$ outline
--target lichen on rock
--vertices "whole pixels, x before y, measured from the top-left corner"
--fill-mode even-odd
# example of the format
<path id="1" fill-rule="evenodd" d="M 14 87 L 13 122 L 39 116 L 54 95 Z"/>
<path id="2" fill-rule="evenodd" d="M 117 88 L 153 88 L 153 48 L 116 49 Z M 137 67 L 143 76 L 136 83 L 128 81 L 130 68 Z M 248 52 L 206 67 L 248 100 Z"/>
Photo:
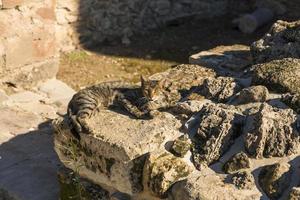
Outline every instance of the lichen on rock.
<path id="1" fill-rule="evenodd" d="M 293 93 L 300 94 L 300 78 L 299 80 L 300 72 L 300 59 L 292 58 L 285 58 L 280 60 L 274 60 L 266 63 L 254 65 L 252 68 L 253 70 L 253 80 L 254 84 L 259 84 L 267 86 L 271 90 L 281 93 L 285 93 L 288 92 Z"/>
<path id="2" fill-rule="evenodd" d="M 187 163 L 181 159 L 169 153 L 166 152 L 162 154 L 156 154 L 154 153 L 150 154 L 146 162 L 144 170 L 144 187 L 148 188 L 153 195 L 160 197 L 165 197 L 167 191 L 174 183 L 179 181 L 185 178 L 190 174 L 192 170 L 191 166 L 187 165 Z"/>
<path id="3" fill-rule="evenodd" d="M 176 156 L 180 157 L 184 157 L 191 148 L 191 142 L 187 135 L 183 135 L 178 138 L 174 140 L 174 142 L 171 147 L 170 152 Z"/>
<path id="4" fill-rule="evenodd" d="M 239 170 L 243 169 L 250 168 L 250 159 L 249 159 L 247 154 L 243 152 L 241 152 L 234 155 L 224 164 L 223 168 L 225 173 L 233 173 Z"/>
<path id="5" fill-rule="evenodd" d="M 234 185 L 239 189 L 251 189 L 255 187 L 255 183 L 254 176 L 250 173 L 252 172 L 246 171 L 241 171 L 232 175 L 232 176 L 231 180 Z"/>

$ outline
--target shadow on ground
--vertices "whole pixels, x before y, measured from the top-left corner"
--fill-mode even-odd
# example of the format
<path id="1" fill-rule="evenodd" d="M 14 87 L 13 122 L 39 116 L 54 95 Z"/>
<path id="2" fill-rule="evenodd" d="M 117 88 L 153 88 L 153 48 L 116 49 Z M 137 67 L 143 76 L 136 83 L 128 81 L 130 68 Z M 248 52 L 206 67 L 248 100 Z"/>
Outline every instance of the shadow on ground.
<path id="1" fill-rule="evenodd" d="M 12 194 L 21 199 L 32 200 L 57 200 L 58 198 L 59 188 L 57 178 L 57 170 L 61 165 L 61 164 L 54 150 L 52 130 L 49 122 L 40 124 L 38 130 L 19 135 L 0 145 L 0 187 L 6 189 Z"/>
<path id="2" fill-rule="evenodd" d="M 188 57 L 192 54 L 205 50 L 211 49 L 221 45 L 229 45 L 238 44 L 249 45 L 254 41 L 263 36 L 266 31 L 270 28 L 271 23 L 260 29 L 256 32 L 252 34 L 244 34 L 234 27 L 231 22 L 233 18 L 232 16 L 225 16 L 221 17 L 217 17 L 212 19 L 200 19 L 192 18 L 182 21 L 175 22 L 155 30 L 150 31 L 150 33 L 143 35 L 139 35 L 131 38 L 131 44 L 127 46 L 119 43 L 117 40 L 115 44 L 104 44 L 96 46 L 87 49 L 100 54 L 126 57 L 156 59 L 172 61 L 180 63 L 188 63 Z"/>

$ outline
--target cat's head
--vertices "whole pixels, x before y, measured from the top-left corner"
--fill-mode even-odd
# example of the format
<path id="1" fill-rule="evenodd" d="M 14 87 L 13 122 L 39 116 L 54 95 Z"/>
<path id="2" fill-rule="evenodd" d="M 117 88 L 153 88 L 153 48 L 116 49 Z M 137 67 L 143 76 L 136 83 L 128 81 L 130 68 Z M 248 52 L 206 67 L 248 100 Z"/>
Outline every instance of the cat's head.
<path id="1" fill-rule="evenodd" d="M 147 98 L 148 100 L 153 101 L 160 96 L 163 90 L 164 82 L 165 82 L 164 79 L 160 80 L 151 80 L 142 76 L 141 77 L 141 86 L 143 94 L 143 96 Z"/>

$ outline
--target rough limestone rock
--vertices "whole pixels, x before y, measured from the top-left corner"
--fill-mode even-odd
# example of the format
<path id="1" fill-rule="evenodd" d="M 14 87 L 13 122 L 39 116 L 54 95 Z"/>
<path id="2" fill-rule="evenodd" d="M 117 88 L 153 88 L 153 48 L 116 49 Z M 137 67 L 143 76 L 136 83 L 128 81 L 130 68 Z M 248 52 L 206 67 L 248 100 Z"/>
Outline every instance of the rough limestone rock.
<path id="1" fill-rule="evenodd" d="M 264 86 L 253 86 L 251 87 L 245 88 L 231 98 L 228 103 L 234 105 L 245 104 L 249 103 L 262 102 L 266 101 L 268 99 L 269 95 L 268 89 Z"/>
<path id="2" fill-rule="evenodd" d="M 185 161 L 166 152 L 162 154 L 156 154 L 154 153 L 150 155 L 145 164 L 143 181 L 146 188 L 148 188 L 151 193 L 155 196 L 161 197 L 165 197 L 167 191 L 171 186 L 173 184 L 187 177 L 192 171 L 192 167 L 188 165 Z"/>
<path id="3" fill-rule="evenodd" d="M 241 189 L 236 188 L 233 184 L 226 184 L 223 179 L 215 174 L 200 175 L 198 174 L 192 174 L 188 179 L 174 184 L 170 192 L 168 200 L 205 200 L 227 200 L 231 199 L 240 200 L 255 200 L 260 199 L 261 195 L 258 190 L 254 189 L 249 189 L 245 190 L 241 188 Z"/>
<path id="4" fill-rule="evenodd" d="M 240 152 L 231 157 L 225 164 L 223 168 L 226 174 L 227 173 L 233 173 L 239 170 L 243 169 L 250 168 L 250 161 L 246 153 L 242 152 Z"/>
<path id="5" fill-rule="evenodd" d="M 168 87 L 170 91 L 175 88 L 179 90 L 181 91 L 179 92 L 185 92 L 191 88 L 191 87 L 196 86 L 202 85 L 206 78 L 214 78 L 216 77 L 216 73 L 214 70 L 210 69 L 204 67 L 199 65 L 181 64 L 164 72 L 158 73 L 153 75 L 148 78 L 151 80 L 160 80 L 164 79 L 171 84 Z"/>
<path id="6" fill-rule="evenodd" d="M 233 45 L 229 46 L 219 46 L 215 48 L 211 49 L 207 51 L 202 51 L 189 57 L 189 63 L 191 64 L 195 64 L 202 65 L 206 67 L 215 69 L 220 73 L 224 75 L 226 75 L 226 73 L 240 72 L 242 71 L 251 64 L 251 56 L 249 51 L 249 47 L 244 45 Z"/>
<path id="7" fill-rule="evenodd" d="M 255 42 L 251 46 L 251 52 L 253 59 L 255 63 L 262 63 L 268 61 L 280 59 L 290 57 L 296 58 L 300 58 L 300 20 L 293 22 L 289 22 L 278 20 L 272 27 L 270 31 L 261 39 Z"/>
<path id="8" fill-rule="evenodd" d="M 292 154 L 297 152 L 298 147 L 299 143 L 299 131 L 296 124 L 297 116 L 291 109 L 281 109 L 273 107 L 265 103 L 262 103 L 260 109 L 257 113 L 256 113 L 247 117 L 245 127 L 244 125 L 245 143 L 245 147 L 248 153 L 252 156 L 257 158 L 268 157 L 281 157 Z"/>
<path id="9" fill-rule="evenodd" d="M 255 187 L 255 181 L 254 176 L 250 173 L 252 172 L 246 171 L 242 171 L 234 174 L 233 175 L 231 180 L 234 185 L 239 189 L 251 189 Z"/>
<path id="10" fill-rule="evenodd" d="M 281 100 L 287 105 L 295 111 L 295 112 L 300 113 L 300 94 L 292 94 L 288 93 L 283 95 L 282 96 Z"/>
<path id="11" fill-rule="evenodd" d="M 183 135 L 178 138 L 174 140 L 174 142 L 171 147 L 170 152 L 176 156 L 180 157 L 184 157 L 191 148 L 191 142 L 187 135 Z"/>
<path id="12" fill-rule="evenodd" d="M 300 187 L 293 187 L 291 191 L 290 192 L 288 199 L 289 200 L 299 200 L 300 198 Z"/>
<path id="13" fill-rule="evenodd" d="M 234 140 L 240 133 L 239 129 L 242 118 L 234 109 L 233 107 L 221 104 L 208 104 L 202 108 L 202 109 L 199 113 L 199 127 L 197 132 L 193 140 L 193 149 L 192 151 L 194 164 L 198 169 L 202 164 L 209 165 L 218 160 L 230 147 Z"/>
<path id="14" fill-rule="evenodd" d="M 267 86 L 268 88 L 277 92 L 287 92 L 300 94 L 300 59 L 287 58 L 279 60 L 274 60 L 267 63 L 254 65 L 253 68 L 253 80 L 254 84 L 259 84 Z"/>
<path id="15" fill-rule="evenodd" d="M 173 107 L 172 106 L 171 111 L 175 113 L 176 114 L 183 114 L 189 116 L 190 116 L 195 113 L 199 112 L 203 107 L 205 105 L 209 103 L 211 103 L 211 101 L 206 99 L 204 99 L 200 101 L 198 100 L 190 100 L 179 102 Z"/>
<path id="16" fill-rule="evenodd" d="M 285 189 L 289 187 L 290 182 L 291 178 L 291 174 L 292 170 L 290 169 L 290 165 L 287 163 L 275 163 L 277 164 L 270 165 L 263 167 L 263 168 L 259 174 L 259 184 L 265 193 L 272 199 L 277 199 L 281 196 Z"/>
<path id="17" fill-rule="evenodd" d="M 234 78 L 228 77 L 220 77 L 216 78 L 209 78 L 205 80 L 203 84 L 199 89 L 199 93 L 205 97 L 207 99 L 222 103 L 228 101 L 230 97 L 231 97 L 242 89 L 242 87 Z"/>
<path id="18" fill-rule="evenodd" d="M 130 194 L 138 193 L 143 190 L 142 181 L 142 174 L 144 163 L 146 159 L 146 154 L 155 150 L 164 149 L 164 144 L 168 141 L 174 140 L 182 134 L 178 131 L 181 125 L 179 121 L 175 117 L 165 112 L 151 120 L 142 120 L 132 119 L 128 116 L 107 110 L 103 110 L 94 116 L 86 120 L 87 126 L 90 127 L 91 134 L 80 134 L 80 142 L 75 138 L 70 129 L 69 124 L 67 119 L 60 118 L 54 122 L 55 134 L 55 149 L 61 161 L 69 168 L 75 171 L 80 166 L 78 173 L 82 176 L 88 178 L 95 183 L 100 185 L 104 184 L 125 193 Z"/>

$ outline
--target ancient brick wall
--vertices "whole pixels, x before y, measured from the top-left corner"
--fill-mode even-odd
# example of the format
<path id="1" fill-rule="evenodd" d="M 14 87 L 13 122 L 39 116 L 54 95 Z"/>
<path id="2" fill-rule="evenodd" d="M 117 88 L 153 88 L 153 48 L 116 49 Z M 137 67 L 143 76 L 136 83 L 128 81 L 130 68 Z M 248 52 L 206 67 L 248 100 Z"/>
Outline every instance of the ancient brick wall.
<path id="1" fill-rule="evenodd" d="M 19 85 L 24 88 L 28 88 L 33 86 L 38 82 L 55 76 L 58 69 L 58 56 L 59 51 L 70 51 L 81 45 L 88 47 L 94 45 L 98 45 L 105 41 L 121 41 L 124 43 L 129 43 L 131 38 L 136 34 L 143 33 L 151 29 L 157 28 L 177 18 L 186 17 L 196 15 L 199 17 L 209 17 L 224 14 L 226 10 L 227 0 L 56 0 L 0 0 L 0 83 L 7 82 Z"/>
<path id="2" fill-rule="evenodd" d="M 57 30 L 60 30 L 57 37 L 61 38 L 62 50 L 67 50 L 72 49 L 72 45 L 76 45 L 79 37 L 80 43 L 88 47 L 100 44 L 105 41 L 121 41 L 124 43 L 128 43 L 133 35 L 145 32 L 149 30 L 159 27 L 177 18 L 192 16 L 196 15 L 205 18 L 225 14 L 227 6 L 227 0 L 64 0 L 57 3 L 57 19 L 58 21 Z M 72 28 L 76 29 L 75 33 Z"/>
<path id="3" fill-rule="evenodd" d="M 58 63 L 55 34 L 55 0 L 0 0 L 0 80 L 2 84 L 5 82 L 9 82 L 25 88 L 33 86 L 38 82 L 50 78 L 55 77 L 58 69 Z"/>

